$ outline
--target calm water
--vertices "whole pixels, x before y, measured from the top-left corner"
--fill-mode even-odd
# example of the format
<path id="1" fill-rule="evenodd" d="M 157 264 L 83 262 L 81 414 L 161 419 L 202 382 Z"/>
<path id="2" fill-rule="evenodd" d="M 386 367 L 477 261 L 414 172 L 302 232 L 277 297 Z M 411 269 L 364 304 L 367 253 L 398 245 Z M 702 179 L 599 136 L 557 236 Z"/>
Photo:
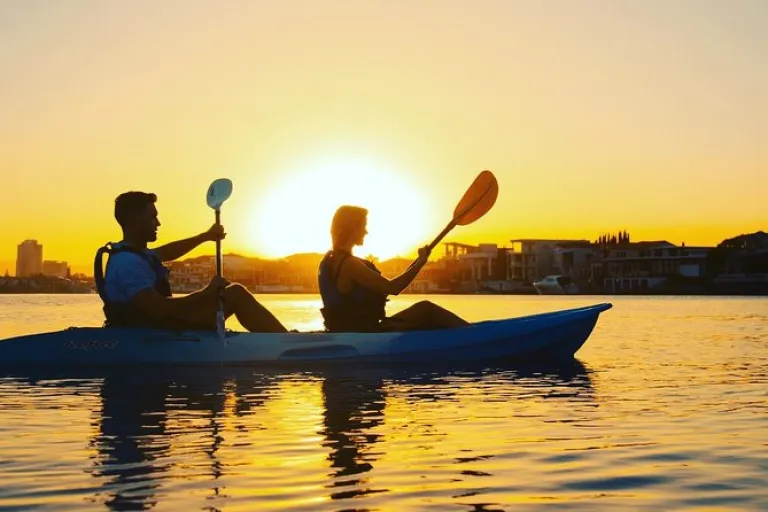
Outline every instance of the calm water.
<path id="1" fill-rule="evenodd" d="M 615 308 L 602 315 L 597 327 L 573 365 L 558 369 L 471 368 L 351 369 L 300 373 L 278 373 L 263 369 L 108 372 L 58 374 L 0 373 L 0 510 L 261 510 L 332 511 L 415 510 L 497 511 L 504 510 L 768 510 L 768 300 L 763 298 L 611 298 Z M 100 323 L 98 296 L 0 296 L 0 336 Z M 507 317 L 605 301 L 606 297 L 453 297 L 431 298 L 472 320 Z M 310 296 L 272 296 L 263 300 L 290 328 L 313 329 L 320 327 L 317 299 Z M 419 298 L 393 301 L 393 311 Z"/>

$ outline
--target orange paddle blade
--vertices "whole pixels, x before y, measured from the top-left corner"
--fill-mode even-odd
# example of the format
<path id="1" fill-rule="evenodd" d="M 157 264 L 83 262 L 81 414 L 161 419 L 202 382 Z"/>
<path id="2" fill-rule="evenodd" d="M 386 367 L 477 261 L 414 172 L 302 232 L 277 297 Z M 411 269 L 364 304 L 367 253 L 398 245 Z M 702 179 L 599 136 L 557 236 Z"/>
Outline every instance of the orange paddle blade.
<path id="1" fill-rule="evenodd" d="M 483 170 L 476 178 L 457 205 L 454 214 L 454 223 L 457 225 L 468 225 L 476 221 L 486 214 L 494 205 L 498 196 L 498 183 L 496 178 L 491 171 Z"/>

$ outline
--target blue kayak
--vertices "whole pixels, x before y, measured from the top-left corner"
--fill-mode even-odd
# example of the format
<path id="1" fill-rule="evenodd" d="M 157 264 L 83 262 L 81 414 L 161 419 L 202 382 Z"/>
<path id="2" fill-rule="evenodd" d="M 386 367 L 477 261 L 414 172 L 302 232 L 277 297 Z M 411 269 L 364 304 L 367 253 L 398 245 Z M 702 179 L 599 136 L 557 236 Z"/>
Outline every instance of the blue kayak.
<path id="1" fill-rule="evenodd" d="M 0 365 L 55 365 L 68 366 L 121 365 L 228 365 L 288 363 L 349 362 L 362 363 L 457 362 L 514 360 L 556 360 L 571 359 L 589 337 L 601 313 L 613 307 L 608 302 L 591 306 L 501 320 L 482 321 L 462 328 L 425 331 L 366 333 L 297 332 L 274 334 L 228 331 L 223 344 L 215 332 L 197 331 L 174 332 L 154 329 L 78 327 L 57 331 L 16 337 L 0 341 Z"/>

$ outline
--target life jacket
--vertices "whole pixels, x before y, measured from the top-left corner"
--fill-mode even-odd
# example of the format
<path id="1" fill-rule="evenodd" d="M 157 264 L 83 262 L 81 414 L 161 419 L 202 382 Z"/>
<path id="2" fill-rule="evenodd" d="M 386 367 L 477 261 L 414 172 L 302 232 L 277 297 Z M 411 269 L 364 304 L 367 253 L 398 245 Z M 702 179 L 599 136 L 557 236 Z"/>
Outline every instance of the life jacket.
<path id="1" fill-rule="evenodd" d="M 386 316 L 385 307 L 388 300 L 386 295 L 381 294 L 357 285 L 348 293 L 339 292 L 337 284 L 341 266 L 347 258 L 356 258 L 349 253 L 329 251 L 319 265 L 318 278 L 319 287 L 324 306 L 321 310 L 327 330 L 333 332 L 371 332 L 379 330 L 379 324 Z M 369 268 L 377 273 L 382 274 L 372 262 L 358 258 Z M 334 273 L 334 262 L 337 258 L 341 260 L 335 267 Z"/>
<path id="2" fill-rule="evenodd" d="M 94 262 L 94 279 L 97 291 L 104 305 L 103 310 L 105 317 L 104 327 L 166 327 L 164 323 L 150 317 L 138 309 L 129 301 L 110 301 L 106 293 L 105 286 L 103 258 L 104 254 L 111 256 L 122 252 L 129 252 L 139 256 L 149 263 L 155 275 L 154 289 L 162 296 L 171 298 L 172 294 L 169 279 L 169 271 L 153 253 L 148 253 L 125 245 L 117 246 L 111 242 L 98 249 Z"/>

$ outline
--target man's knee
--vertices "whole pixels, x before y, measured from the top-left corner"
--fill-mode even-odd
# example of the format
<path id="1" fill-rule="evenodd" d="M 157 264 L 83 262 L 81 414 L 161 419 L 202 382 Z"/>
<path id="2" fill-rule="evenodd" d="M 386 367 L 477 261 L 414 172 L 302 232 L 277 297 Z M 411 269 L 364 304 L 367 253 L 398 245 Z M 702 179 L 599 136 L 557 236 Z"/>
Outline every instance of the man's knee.
<path id="1" fill-rule="evenodd" d="M 225 301 L 232 301 L 235 303 L 239 303 L 245 300 L 251 296 L 250 292 L 242 285 L 238 283 L 233 283 L 235 284 L 231 284 L 225 288 L 224 295 Z"/>

